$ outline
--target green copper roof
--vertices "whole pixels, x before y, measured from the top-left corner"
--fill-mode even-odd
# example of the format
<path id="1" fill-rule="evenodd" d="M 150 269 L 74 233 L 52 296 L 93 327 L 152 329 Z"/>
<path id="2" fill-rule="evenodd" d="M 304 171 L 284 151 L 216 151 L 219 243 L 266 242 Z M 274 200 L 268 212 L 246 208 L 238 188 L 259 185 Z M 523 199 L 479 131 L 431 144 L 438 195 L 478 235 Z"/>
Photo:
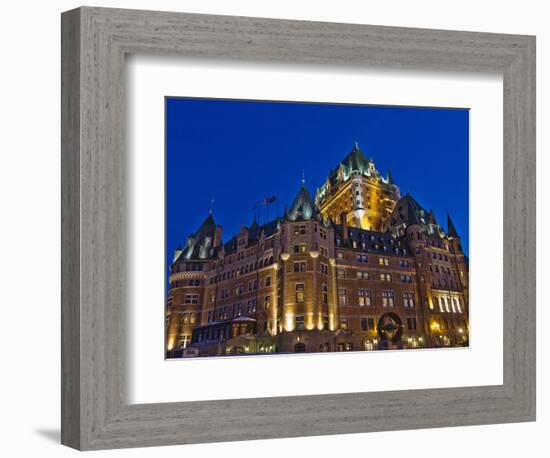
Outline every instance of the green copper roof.
<path id="1" fill-rule="evenodd" d="M 213 253 L 213 244 L 216 228 L 215 222 L 211 213 L 207 217 L 194 235 L 188 236 L 187 243 L 178 259 L 182 258 L 187 260 L 196 259 L 206 259 L 211 257 Z"/>
<path id="2" fill-rule="evenodd" d="M 315 216 L 317 212 L 315 204 L 313 199 L 303 181 L 298 193 L 292 204 L 289 212 L 288 213 L 288 219 L 291 221 L 304 220 L 308 220 Z"/>

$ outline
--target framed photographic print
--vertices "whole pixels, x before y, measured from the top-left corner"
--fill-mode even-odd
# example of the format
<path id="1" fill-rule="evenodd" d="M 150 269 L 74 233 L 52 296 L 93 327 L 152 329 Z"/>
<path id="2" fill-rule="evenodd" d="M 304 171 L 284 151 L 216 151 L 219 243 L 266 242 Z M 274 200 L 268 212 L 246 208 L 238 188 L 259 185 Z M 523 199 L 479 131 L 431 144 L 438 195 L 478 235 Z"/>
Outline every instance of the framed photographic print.
<path id="1" fill-rule="evenodd" d="M 168 275 L 166 352 L 168 358 L 207 356 L 462 347 L 469 347 L 468 294 L 468 184 L 469 110 L 462 109 L 343 105 L 311 103 L 179 98 L 166 98 L 166 219 Z M 403 176 L 408 189 L 433 198 L 431 204 L 438 205 L 444 225 L 438 223 L 435 209 L 426 210 L 409 192 L 402 192 L 394 177 Z M 349 142 L 350 133 L 362 134 L 388 165 L 384 172 L 357 142 Z M 450 205 L 455 207 L 465 234 L 461 238 L 450 215 L 443 212 Z M 212 194 L 211 207 L 207 212 L 208 196 L 188 191 L 201 189 Z M 311 190 L 305 173 L 320 183 Z M 225 238 L 218 214 L 232 235 Z M 351 144 L 338 157 L 338 145 L 344 149 L 346 140 Z M 206 150 L 210 166 L 205 166 L 205 156 L 196 152 Z M 197 229 L 188 225 L 203 216 Z M 188 237 L 182 241 L 182 230 L 187 224 Z M 186 174 L 191 169 L 205 173 Z"/>
<path id="2" fill-rule="evenodd" d="M 84 7 L 62 14 L 62 443 L 83 450 L 525 421 L 535 419 L 535 39 L 525 36 L 109 9 Z M 165 390 L 166 380 L 181 380 L 181 390 Z"/>

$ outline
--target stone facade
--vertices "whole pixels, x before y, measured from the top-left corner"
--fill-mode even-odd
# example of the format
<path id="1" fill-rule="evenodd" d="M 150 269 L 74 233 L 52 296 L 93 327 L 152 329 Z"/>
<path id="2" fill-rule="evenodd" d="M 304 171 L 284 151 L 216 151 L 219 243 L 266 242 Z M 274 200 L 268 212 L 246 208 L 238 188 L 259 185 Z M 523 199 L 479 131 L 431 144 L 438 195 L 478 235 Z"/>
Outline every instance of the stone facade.
<path id="1" fill-rule="evenodd" d="M 383 177 L 376 169 L 372 159 L 366 159 L 356 144 L 352 151 L 329 176 L 313 200 L 304 182 L 290 208 L 270 222 L 260 225 L 255 221 L 248 227 L 242 226 L 238 235 L 222 244 L 222 231 L 210 213 L 196 233 L 189 237 L 185 247 L 176 250 L 170 269 L 170 286 L 166 311 L 166 357 L 218 356 L 237 354 L 342 351 L 462 346 L 468 346 L 468 261 L 462 250 L 460 238 L 449 216 L 446 231 L 437 223 L 433 212 L 427 211 L 409 194 L 402 197 L 389 172 Z"/>

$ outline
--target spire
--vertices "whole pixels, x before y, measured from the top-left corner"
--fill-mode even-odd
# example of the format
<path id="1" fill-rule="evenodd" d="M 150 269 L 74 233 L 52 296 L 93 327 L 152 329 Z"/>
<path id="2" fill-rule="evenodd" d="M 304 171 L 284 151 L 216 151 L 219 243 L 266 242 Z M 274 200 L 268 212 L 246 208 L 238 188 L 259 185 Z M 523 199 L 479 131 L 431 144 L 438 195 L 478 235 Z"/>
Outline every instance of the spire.
<path id="1" fill-rule="evenodd" d="M 212 197 L 210 201 L 210 203 L 209 214 L 211 215 L 213 214 L 213 210 L 214 198 Z"/>
<path id="2" fill-rule="evenodd" d="M 433 209 L 430 209 L 427 215 L 428 222 L 431 224 L 437 224 L 434 212 L 433 213 Z"/>
<path id="3" fill-rule="evenodd" d="M 387 170 L 386 178 L 387 184 L 391 185 L 394 184 L 393 178 L 391 172 L 389 168 Z"/>
<path id="4" fill-rule="evenodd" d="M 257 222 L 256 214 L 254 212 L 254 216 L 253 221 L 250 227 L 250 230 L 254 230 L 258 229 L 259 226 Z"/>
<path id="5" fill-rule="evenodd" d="M 454 225 L 449 213 L 447 213 L 447 217 L 448 221 L 447 220 L 448 230 L 448 234 L 450 237 L 459 238 L 459 236 Z"/>

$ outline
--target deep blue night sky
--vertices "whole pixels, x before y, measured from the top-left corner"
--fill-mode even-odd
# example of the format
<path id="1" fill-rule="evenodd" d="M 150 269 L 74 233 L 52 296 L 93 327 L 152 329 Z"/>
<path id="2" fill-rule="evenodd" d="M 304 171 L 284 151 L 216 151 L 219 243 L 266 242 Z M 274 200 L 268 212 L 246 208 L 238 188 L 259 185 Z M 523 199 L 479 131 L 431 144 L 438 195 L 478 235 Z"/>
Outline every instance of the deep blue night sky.
<path id="1" fill-rule="evenodd" d="M 212 198 L 214 219 L 223 229 L 224 242 L 239 230 L 241 224 L 251 224 L 254 214 L 254 205 L 264 197 L 276 195 L 279 201 L 272 205 L 269 217 L 273 218 L 277 210 L 282 214 L 286 201 L 290 205 L 299 188 L 303 171 L 311 193 L 324 182 L 328 173 L 349 153 L 357 140 L 366 157 L 373 157 L 377 167 L 384 175 L 389 166 L 394 180 L 404 195 L 408 190 L 425 209 L 434 209 L 438 222 L 446 229 L 448 210 L 463 241 L 463 249 L 468 253 L 468 223 L 469 110 L 300 103 L 288 103 L 175 98 L 166 98 L 166 258 L 169 263 L 177 246 L 184 245 L 188 235 L 195 231 L 208 214 Z M 260 223 L 267 217 L 265 205 L 260 216 Z"/>

